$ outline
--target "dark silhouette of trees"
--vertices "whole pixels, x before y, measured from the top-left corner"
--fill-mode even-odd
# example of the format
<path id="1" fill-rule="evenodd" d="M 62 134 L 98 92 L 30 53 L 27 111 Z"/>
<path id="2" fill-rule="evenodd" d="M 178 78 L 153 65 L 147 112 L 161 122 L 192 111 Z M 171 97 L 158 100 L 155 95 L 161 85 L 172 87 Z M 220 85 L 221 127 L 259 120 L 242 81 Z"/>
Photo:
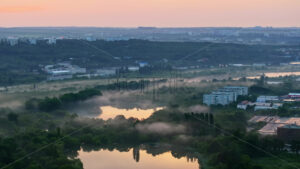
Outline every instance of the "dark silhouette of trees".
<path id="1" fill-rule="evenodd" d="M 293 140 L 291 143 L 291 150 L 298 155 L 299 155 L 300 147 L 300 141 Z"/>
<path id="2" fill-rule="evenodd" d="M 7 116 L 8 120 L 11 121 L 12 121 L 16 123 L 18 122 L 18 116 L 19 118 L 18 114 L 14 113 L 9 113 Z"/>
<path id="3" fill-rule="evenodd" d="M 62 104 L 60 100 L 58 98 L 54 97 L 52 98 L 46 97 L 46 98 L 40 101 L 38 105 L 39 110 L 41 110 L 47 112 L 59 109 L 60 107 L 61 109 Z"/>

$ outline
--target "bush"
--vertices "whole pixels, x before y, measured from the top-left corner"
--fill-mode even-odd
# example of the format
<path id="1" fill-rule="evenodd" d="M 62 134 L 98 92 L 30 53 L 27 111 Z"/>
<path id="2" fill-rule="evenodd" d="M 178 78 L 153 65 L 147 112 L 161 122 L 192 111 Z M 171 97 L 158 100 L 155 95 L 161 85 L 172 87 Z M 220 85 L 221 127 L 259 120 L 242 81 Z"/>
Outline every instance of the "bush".
<path id="1" fill-rule="evenodd" d="M 14 113 L 9 113 L 7 116 L 7 117 L 9 121 L 18 122 L 18 115 Z"/>
<path id="2" fill-rule="evenodd" d="M 38 105 L 40 101 L 40 100 L 33 98 L 34 99 L 27 100 L 25 103 L 25 109 L 28 110 L 37 110 L 39 105 Z"/>
<path id="3" fill-rule="evenodd" d="M 98 90 L 96 89 L 86 89 L 81 91 L 80 91 L 77 93 L 71 93 L 65 94 L 61 96 L 60 96 L 59 100 L 60 99 L 62 103 L 73 103 L 78 101 L 82 101 L 95 96 L 99 96 L 103 94 Z"/>

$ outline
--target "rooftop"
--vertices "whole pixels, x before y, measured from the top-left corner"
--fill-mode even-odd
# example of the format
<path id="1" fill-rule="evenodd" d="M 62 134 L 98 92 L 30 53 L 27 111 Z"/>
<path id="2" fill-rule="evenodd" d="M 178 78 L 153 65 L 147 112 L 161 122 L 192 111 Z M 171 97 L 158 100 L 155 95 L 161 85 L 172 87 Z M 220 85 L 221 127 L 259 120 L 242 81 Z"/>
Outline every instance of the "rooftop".
<path id="1" fill-rule="evenodd" d="M 289 124 L 285 125 L 278 128 L 285 128 L 296 129 L 300 129 L 300 126 L 296 124 Z"/>
<path id="2" fill-rule="evenodd" d="M 287 95 L 296 95 L 300 96 L 300 93 L 290 93 Z"/>

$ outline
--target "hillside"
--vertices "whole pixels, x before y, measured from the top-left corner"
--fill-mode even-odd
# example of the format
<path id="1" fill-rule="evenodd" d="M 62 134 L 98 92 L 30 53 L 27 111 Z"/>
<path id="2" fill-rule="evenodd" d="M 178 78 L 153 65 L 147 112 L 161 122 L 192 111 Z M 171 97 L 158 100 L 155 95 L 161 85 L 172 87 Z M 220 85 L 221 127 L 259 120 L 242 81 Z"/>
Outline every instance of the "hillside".
<path id="1" fill-rule="evenodd" d="M 64 61 L 71 61 L 72 63 L 88 69 L 95 69 L 103 67 L 118 66 L 130 66 L 135 65 L 139 61 L 145 61 L 153 65 L 164 63 L 173 66 L 186 66 L 190 65 L 207 66 L 222 64 L 239 63 L 249 64 L 256 63 L 264 63 L 277 64 L 281 62 L 289 62 L 297 59 L 299 47 L 293 46 L 279 46 L 257 45 L 251 45 L 210 43 L 190 42 L 156 42 L 139 40 L 119 41 L 104 41 L 100 40 L 91 42 L 80 40 L 57 40 L 56 44 L 48 45 L 45 40 L 40 40 L 35 46 L 25 42 L 21 42 L 13 47 L 3 41 L 0 45 L 0 71 L 1 81 L 9 82 L 13 77 L 15 82 L 19 79 L 26 79 L 30 82 L 42 79 L 41 75 L 32 76 L 32 72 L 38 71 L 42 65 L 53 64 Z M 284 49 L 289 50 L 290 57 L 282 57 L 287 55 L 278 49 Z"/>

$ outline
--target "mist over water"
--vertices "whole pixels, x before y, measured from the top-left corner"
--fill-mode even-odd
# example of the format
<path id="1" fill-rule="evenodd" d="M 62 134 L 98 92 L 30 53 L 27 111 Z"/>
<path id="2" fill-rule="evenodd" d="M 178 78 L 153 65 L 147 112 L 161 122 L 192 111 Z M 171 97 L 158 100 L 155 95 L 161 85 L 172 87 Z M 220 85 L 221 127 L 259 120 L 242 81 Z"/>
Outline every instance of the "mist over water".
<path id="1" fill-rule="evenodd" d="M 177 125 L 168 123 L 158 122 L 154 122 L 156 123 L 144 124 L 138 124 L 136 127 L 139 132 L 150 134 L 158 134 L 163 135 L 176 134 L 180 134 L 185 132 L 185 126 L 181 125 Z"/>
<path id="2" fill-rule="evenodd" d="M 146 119 L 154 112 L 162 109 L 162 107 L 154 103 L 150 100 L 141 98 L 133 92 L 103 92 L 103 96 L 95 97 L 91 99 L 78 103 L 69 107 L 69 111 L 77 114 L 80 116 L 95 118 L 101 118 L 105 120 L 116 117 L 118 115 L 124 115 L 126 118 L 133 117 L 140 119 Z"/>

